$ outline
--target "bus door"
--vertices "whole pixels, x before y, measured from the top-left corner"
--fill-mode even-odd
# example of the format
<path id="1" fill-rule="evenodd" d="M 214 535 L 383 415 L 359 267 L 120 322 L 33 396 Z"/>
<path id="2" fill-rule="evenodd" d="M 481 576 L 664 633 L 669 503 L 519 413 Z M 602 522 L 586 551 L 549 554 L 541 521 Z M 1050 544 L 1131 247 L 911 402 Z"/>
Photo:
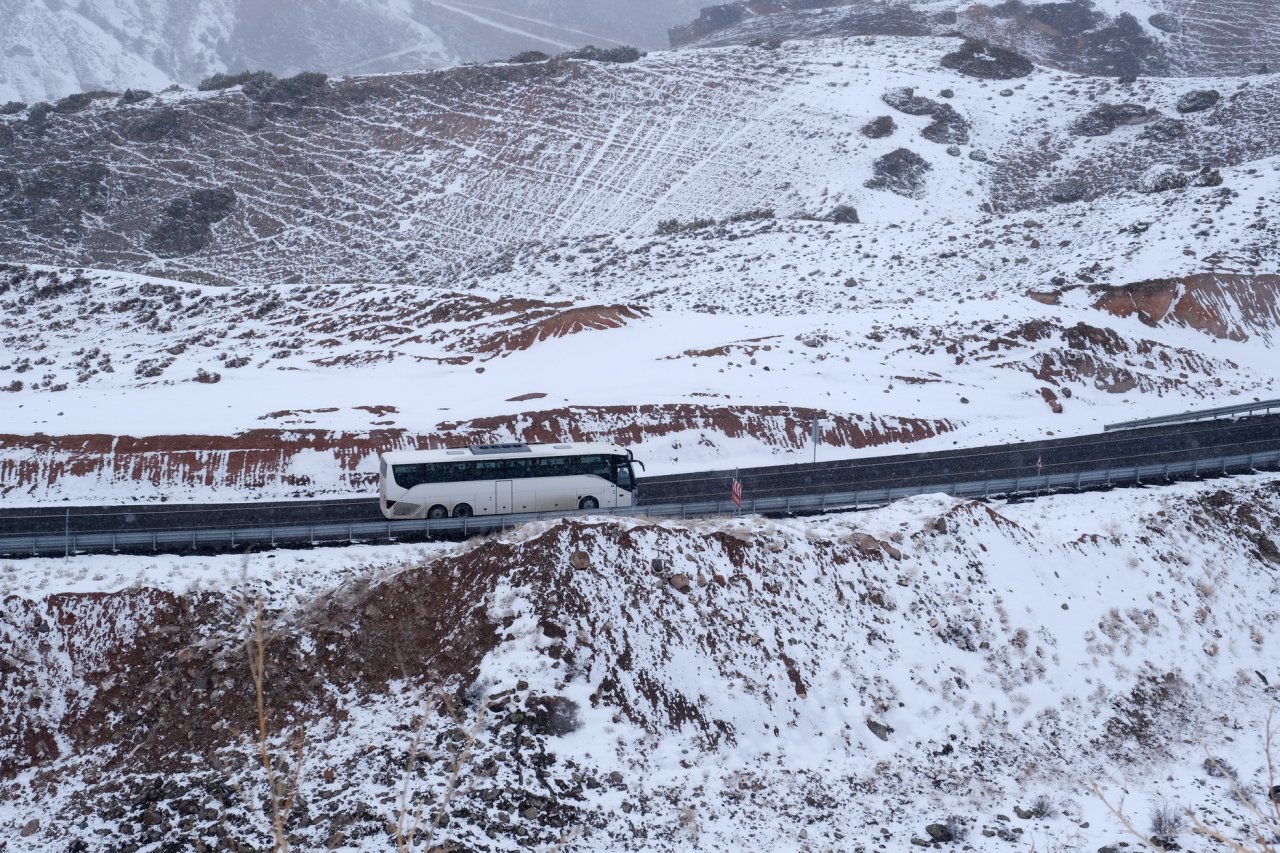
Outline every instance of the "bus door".
<path id="1" fill-rule="evenodd" d="M 495 514 L 502 514 L 511 513 L 513 510 L 513 481 L 509 480 L 501 480 L 495 482 Z"/>

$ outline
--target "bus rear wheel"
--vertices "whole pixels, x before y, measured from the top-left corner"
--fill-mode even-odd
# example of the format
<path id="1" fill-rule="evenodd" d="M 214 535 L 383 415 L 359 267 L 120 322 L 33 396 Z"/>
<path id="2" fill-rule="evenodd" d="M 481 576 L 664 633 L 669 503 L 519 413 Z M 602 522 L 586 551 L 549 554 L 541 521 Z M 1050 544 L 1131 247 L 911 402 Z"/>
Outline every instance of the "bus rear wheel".
<path id="1" fill-rule="evenodd" d="M 427 511 L 427 519 L 443 519 L 448 516 L 448 512 L 445 506 L 439 505 L 434 505 Z"/>
<path id="2" fill-rule="evenodd" d="M 594 497 L 589 496 L 581 498 L 579 505 L 580 509 L 588 510 L 597 509 L 599 506 L 599 501 Z"/>
<path id="3" fill-rule="evenodd" d="M 464 503 L 456 505 L 453 512 L 454 517 L 459 518 L 464 518 L 473 516 L 473 510 L 470 505 Z"/>

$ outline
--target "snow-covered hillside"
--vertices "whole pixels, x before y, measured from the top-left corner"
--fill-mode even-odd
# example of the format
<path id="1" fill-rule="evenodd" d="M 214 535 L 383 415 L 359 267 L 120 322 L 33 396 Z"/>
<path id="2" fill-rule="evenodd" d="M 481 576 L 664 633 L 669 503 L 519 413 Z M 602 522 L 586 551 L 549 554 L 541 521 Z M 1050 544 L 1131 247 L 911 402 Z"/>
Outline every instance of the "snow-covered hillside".
<path id="1" fill-rule="evenodd" d="M 1274 657 L 1280 481 L 1271 475 L 1145 491 L 1065 496 L 1006 507 L 921 496 L 875 512 L 789 522 L 748 519 L 689 525 L 587 520 L 536 525 L 478 542 L 197 558 L 77 557 L 0 565 L 7 591 L 0 621 L 0 765 L 5 777 L 0 833 L 12 853 L 89 845 L 121 850 L 267 844 L 271 822 L 249 659 L 255 598 L 264 600 L 266 747 L 282 793 L 298 778 L 287 834 L 294 849 L 385 850 L 411 837 L 476 850 L 519 850 L 571 839 L 572 850 L 911 850 L 914 844 L 989 851 L 1138 849 L 1100 797 L 1122 807 L 1145 837 L 1155 810 L 1182 811 L 1244 841 L 1253 808 L 1267 809 L 1266 724 L 1280 678 Z M 1185 831 L 1172 833 L 1185 850 L 1224 850 Z"/>
<path id="2" fill-rule="evenodd" d="M 0 360 L 5 501 L 88 497 L 113 501 L 216 494 L 267 497 L 364 492 L 378 449 L 490 438 L 596 438 L 640 445 L 656 471 L 801 458 L 811 416 L 828 414 L 830 453 L 882 452 L 910 441 L 922 449 L 1085 432 L 1127 418 L 1274 395 L 1280 228 L 1267 211 L 1280 199 L 1280 78 L 1147 80 L 1125 83 L 1034 69 L 1008 82 L 973 78 L 947 65 L 985 60 L 955 39 L 876 38 L 678 51 L 623 65 L 557 61 L 285 86 L 276 93 L 169 94 L 132 105 L 90 104 L 78 112 L 9 117 L 10 145 L 0 150 L 0 241 L 10 258 L 87 265 L 89 272 L 19 264 L 5 270 L 5 357 Z"/>
<path id="3" fill-rule="evenodd" d="M 30 0 L 0 0 L 0 19 L 6 23 L 0 47 L 0 102 L 54 100 L 83 91 L 135 88 L 161 89 L 172 83 L 191 85 L 216 72 L 264 69 L 285 75 L 301 72 L 362 73 L 438 67 L 503 58 L 530 49 L 554 54 L 591 44 L 604 48 L 629 43 L 646 48 L 665 46 L 665 29 L 694 14 L 697 0 L 648 0 L 641 4 L 595 0 L 338 0 L 321 4 L 251 0 L 185 0 L 179 3 L 150 0 L 85 0 L 76 4 Z"/>
<path id="4" fill-rule="evenodd" d="M 843 36 L 923 36 L 958 32 L 1011 49 L 1056 68 L 1106 76 L 1252 75 L 1280 65 L 1280 8 L 1268 0 L 1073 0 L 1037 3 L 1018 0 L 996 3 L 937 0 L 890 2 L 883 0 L 745 0 L 705 7 L 696 20 L 671 28 L 670 42 L 677 47 L 775 43 L 785 40 Z"/>
<path id="5" fill-rule="evenodd" d="M 418 280 L 443 271 L 450 282 L 466 274 L 465 265 L 489 253 L 501 259 L 525 241 L 555 241 L 602 233 L 652 234 L 662 221 L 719 218 L 766 208 L 785 216 L 829 216 L 839 204 L 853 206 L 863 222 L 881 227 L 952 220 L 958 238 L 988 211 L 1032 211 L 1066 200 L 1138 195 L 1138 189 L 1213 182 L 1212 169 L 1241 167 L 1279 155 L 1280 75 L 1227 83 L 1201 79 L 1143 80 L 1130 84 L 1035 70 L 1009 81 L 980 80 L 941 64 L 969 56 L 956 39 L 849 39 L 794 43 L 779 50 L 739 47 L 660 54 L 626 65 L 570 61 L 481 67 L 320 83 L 310 79 L 256 93 L 172 93 L 122 106 L 103 100 L 63 110 L 26 110 L 0 123 L 0 253 L 12 260 L 117 268 L 173 277 L 217 276 L 233 282 Z"/>
<path id="6" fill-rule="evenodd" d="M 997 240 L 1026 252 L 1054 223 L 993 223 L 967 240 L 970 271 L 947 284 L 925 285 L 930 254 L 891 260 L 919 242 L 939 248 L 959 244 L 911 233 L 881 248 L 881 267 L 862 259 L 851 236 L 860 226 L 766 220 L 655 238 L 583 240 L 571 259 L 545 251 L 471 289 L 449 292 L 413 285 L 222 287 L 167 282 L 124 274 L 73 274 L 11 266 L 0 279 L 3 340 L 14 356 L 0 362 L 2 499 L 13 505 L 62 498 L 89 502 L 351 494 L 371 489 L 380 450 L 463 442 L 604 440 L 633 445 L 652 473 L 808 459 L 808 426 L 815 413 L 825 415 L 823 458 L 884 453 L 899 445 L 938 449 L 1097 431 L 1106 423 L 1219 403 L 1276 397 L 1275 351 L 1280 315 L 1280 276 L 1210 274 L 1156 279 L 1134 286 L 1089 285 L 1090 272 L 1070 269 L 1055 287 L 1053 272 L 980 248 Z M 1192 192 L 1187 218 L 1169 217 L 1145 233 L 1172 259 L 1196 209 Z M 1075 239 L 1096 246 L 1110 237 L 1082 227 Z M 769 282 L 793 277 L 795 287 L 771 291 Z M 1109 257 L 1124 258 L 1129 234 Z M 665 268 L 660 287 L 646 276 Z"/>

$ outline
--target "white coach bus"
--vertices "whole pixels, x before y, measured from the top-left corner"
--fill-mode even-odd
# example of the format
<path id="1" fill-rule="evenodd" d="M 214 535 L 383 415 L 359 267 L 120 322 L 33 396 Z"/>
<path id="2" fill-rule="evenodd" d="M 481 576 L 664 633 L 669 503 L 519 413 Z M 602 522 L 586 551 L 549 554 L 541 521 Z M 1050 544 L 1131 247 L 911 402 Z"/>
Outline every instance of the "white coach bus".
<path id="1" fill-rule="evenodd" d="M 456 449 L 388 452 L 380 456 L 380 504 L 383 515 L 390 519 L 435 518 L 633 506 L 637 498 L 632 452 L 618 446 L 600 443 L 569 443 L 551 445 L 499 444 Z"/>

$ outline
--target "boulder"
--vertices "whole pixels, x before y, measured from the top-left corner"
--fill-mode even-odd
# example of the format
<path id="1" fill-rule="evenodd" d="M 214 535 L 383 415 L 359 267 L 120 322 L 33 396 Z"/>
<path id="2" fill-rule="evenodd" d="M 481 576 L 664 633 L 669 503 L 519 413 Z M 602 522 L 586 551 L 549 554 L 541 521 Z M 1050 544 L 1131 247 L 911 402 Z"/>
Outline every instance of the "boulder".
<path id="1" fill-rule="evenodd" d="M 1028 76 L 1034 69 L 1033 63 L 1017 53 L 976 40 L 966 40 L 959 49 L 944 56 L 941 61 L 943 67 L 951 69 L 965 75 L 982 79 L 1008 80 Z"/>
<path id="2" fill-rule="evenodd" d="M 852 538 L 852 542 L 864 556 L 869 556 L 880 554 L 880 542 L 875 537 L 865 533 L 858 532 L 853 534 Z"/>
<path id="3" fill-rule="evenodd" d="M 925 189 L 925 175 L 932 167 L 923 157 L 905 148 L 899 148 L 877 159 L 873 165 L 873 178 L 864 183 L 866 187 L 874 189 L 884 189 L 904 197 L 915 198 L 923 197 Z"/>
<path id="4" fill-rule="evenodd" d="M 1169 143 L 1185 138 L 1189 132 L 1188 125 L 1183 121 L 1171 118 L 1161 118 L 1154 121 L 1141 132 L 1139 139 L 1160 143 Z"/>
<path id="5" fill-rule="evenodd" d="M 895 729 L 882 722 L 870 718 L 865 721 L 868 728 L 878 739 L 888 742 L 888 737 Z"/>
<path id="6" fill-rule="evenodd" d="M 942 105 L 928 98 L 915 95 L 914 89 L 910 87 L 901 87 L 886 91 L 881 97 L 884 102 L 895 109 L 906 114 L 916 116 L 933 115 Z"/>
<path id="7" fill-rule="evenodd" d="M 861 134 L 869 138 L 876 139 L 885 138 L 893 134 L 897 130 L 897 125 L 891 116 L 886 115 L 878 117 L 864 125 L 860 130 Z"/>
<path id="8" fill-rule="evenodd" d="M 1169 165 L 1156 165 L 1147 170 L 1138 180 L 1136 187 L 1140 192 L 1151 194 L 1186 187 L 1191 181 L 1190 177 L 1175 166 Z"/>
<path id="9" fill-rule="evenodd" d="M 1195 186 L 1206 187 L 1216 187 L 1222 185 L 1223 179 L 1220 171 L 1206 166 L 1201 169 L 1192 182 Z"/>
<path id="10" fill-rule="evenodd" d="M 1219 92 L 1211 89 L 1205 90 L 1194 90 L 1186 93 L 1179 98 L 1176 104 L 1176 108 L 1179 113 L 1186 114 L 1208 110 L 1218 103 L 1221 96 Z"/>
<path id="11" fill-rule="evenodd" d="M 859 217 L 856 209 L 849 205 L 838 205 L 833 210 L 829 217 L 830 221 L 837 224 L 855 224 L 859 223 Z"/>
<path id="12" fill-rule="evenodd" d="M 934 842 L 949 842 L 955 839 L 954 833 L 946 824 L 938 823 L 932 823 L 926 826 L 925 831 Z"/>
<path id="13" fill-rule="evenodd" d="M 1155 120 L 1159 115 L 1157 111 L 1132 103 L 1104 104 L 1089 112 L 1072 123 L 1069 130 L 1073 135 L 1094 136 L 1102 136 L 1110 134 L 1119 126 L 1143 124 Z"/>

